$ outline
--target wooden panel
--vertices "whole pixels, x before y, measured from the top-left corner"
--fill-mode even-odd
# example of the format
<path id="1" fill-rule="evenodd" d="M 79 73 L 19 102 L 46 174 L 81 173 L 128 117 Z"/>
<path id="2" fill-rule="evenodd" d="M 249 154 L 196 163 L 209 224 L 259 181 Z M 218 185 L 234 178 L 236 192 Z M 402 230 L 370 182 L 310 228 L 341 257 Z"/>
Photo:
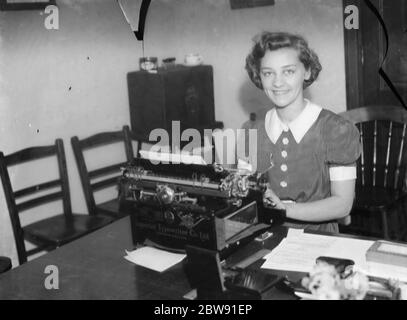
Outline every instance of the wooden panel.
<path id="1" fill-rule="evenodd" d="M 388 55 L 383 65 L 385 71 L 396 87 L 402 90 L 407 88 L 407 32 L 406 34 L 407 26 L 407 0 L 392 0 L 393 5 L 390 6 L 381 0 L 380 3 L 380 11 L 386 23 L 386 27 L 391 31 L 389 34 L 389 48 Z M 382 35 L 379 49 L 381 54 L 385 52 L 385 40 Z M 386 90 L 386 85 L 383 79 L 380 77 L 380 90 Z M 383 55 L 379 56 L 383 59 Z"/>
<path id="2" fill-rule="evenodd" d="M 382 0 L 343 0 L 344 6 L 351 5 L 356 5 L 359 9 L 360 28 L 348 30 L 344 28 L 347 92 L 347 109 L 352 109 L 367 105 L 407 105 L 407 0 L 386 1 Z M 384 29 L 374 11 L 375 9 L 382 18 L 388 35 L 388 51 L 386 56 L 387 43 Z M 394 91 L 379 72 L 381 67 L 393 86 Z M 370 2 L 373 7 L 368 6 Z"/>

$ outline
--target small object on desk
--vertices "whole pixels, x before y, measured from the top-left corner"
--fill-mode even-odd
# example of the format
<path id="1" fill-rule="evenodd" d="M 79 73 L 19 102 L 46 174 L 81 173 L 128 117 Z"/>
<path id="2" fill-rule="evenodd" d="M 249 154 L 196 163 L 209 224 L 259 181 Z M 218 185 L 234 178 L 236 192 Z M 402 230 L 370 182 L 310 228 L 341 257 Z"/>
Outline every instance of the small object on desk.
<path id="1" fill-rule="evenodd" d="M 268 231 L 266 231 L 255 238 L 255 241 L 262 242 L 273 236 L 273 233 Z"/>
<path id="2" fill-rule="evenodd" d="M 319 300 L 360 300 L 364 299 L 369 289 L 369 281 L 367 276 L 359 272 L 355 272 L 344 279 L 334 264 L 329 264 L 324 261 L 319 260 L 314 266 L 313 270 L 305 277 L 301 281 L 301 285 Z M 300 290 L 294 290 L 298 292 Z"/>
<path id="3" fill-rule="evenodd" d="M 388 264 L 395 265 L 407 268 L 407 244 L 396 243 L 382 240 L 378 240 L 369 248 L 366 254 L 366 258 L 368 262 L 375 262 Z"/>
<path id="4" fill-rule="evenodd" d="M 271 250 L 267 249 L 261 249 L 252 255 L 234 265 L 232 268 L 235 269 L 244 269 L 258 260 L 263 258 L 265 256 L 271 252 Z"/>
<path id="5" fill-rule="evenodd" d="M 349 276 L 353 271 L 353 267 L 355 263 L 353 260 L 333 257 L 323 256 L 321 256 L 316 259 L 316 263 L 323 262 L 324 262 L 335 267 L 337 271 L 341 278 L 345 278 Z"/>
<path id="6" fill-rule="evenodd" d="M 189 300 L 193 300 L 197 299 L 197 289 L 194 289 L 186 293 L 183 297 L 184 299 Z"/>
<path id="7" fill-rule="evenodd" d="M 137 249 L 133 251 L 126 251 L 125 259 L 138 265 L 160 272 L 162 272 L 168 269 L 183 260 L 187 255 L 183 254 L 174 253 L 146 246 Z"/>
<path id="8" fill-rule="evenodd" d="M 225 280 L 225 287 L 231 291 L 244 292 L 256 295 L 260 295 L 270 289 L 283 280 L 283 277 L 272 274 L 259 270 L 244 270 L 234 277 Z"/>
<path id="9" fill-rule="evenodd" d="M 382 240 L 378 240 L 367 250 L 366 255 L 367 266 L 369 275 L 371 275 L 382 278 L 390 278 L 397 279 L 401 281 L 407 281 L 407 244 L 396 243 Z"/>

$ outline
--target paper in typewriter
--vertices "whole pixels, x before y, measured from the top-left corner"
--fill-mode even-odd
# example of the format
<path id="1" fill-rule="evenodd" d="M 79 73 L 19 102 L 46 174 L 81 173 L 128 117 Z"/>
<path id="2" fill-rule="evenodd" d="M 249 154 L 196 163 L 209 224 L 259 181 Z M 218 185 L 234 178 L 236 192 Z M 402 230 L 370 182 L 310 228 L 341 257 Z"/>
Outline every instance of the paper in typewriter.
<path id="1" fill-rule="evenodd" d="M 193 164 L 204 165 L 206 164 L 205 160 L 200 155 L 196 155 L 187 153 L 178 153 L 180 154 L 171 153 L 157 152 L 144 150 L 140 150 L 140 154 L 142 158 L 152 161 L 162 162 L 169 163 L 167 162 L 176 163 Z"/>
<path id="2" fill-rule="evenodd" d="M 296 232 L 291 232 L 274 250 L 265 257 L 266 260 L 261 268 L 303 272 L 309 272 L 315 264 L 316 260 L 319 256 L 330 256 L 340 258 L 352 259 L 355 263 L 355 269 L 363 271 L 367 271 L 366 252 L 373 243 L 372 241 L 353 239 L 338 237 L 318 235 Z"/>

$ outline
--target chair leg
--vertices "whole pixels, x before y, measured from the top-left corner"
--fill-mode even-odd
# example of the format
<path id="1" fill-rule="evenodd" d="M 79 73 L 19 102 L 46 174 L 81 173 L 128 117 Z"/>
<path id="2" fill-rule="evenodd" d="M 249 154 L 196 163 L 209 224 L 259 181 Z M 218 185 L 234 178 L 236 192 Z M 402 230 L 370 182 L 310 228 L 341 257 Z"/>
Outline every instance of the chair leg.
<path id="1" fill-rule="evenodd" d="M 388 225 L 387 214 L 386 210 L 382 209 L 380 210 L 382 221 L 382 226 L 383 230 L 382 231 L 383 237 L 385 240 L 389 240 L 389 234 Z"/>

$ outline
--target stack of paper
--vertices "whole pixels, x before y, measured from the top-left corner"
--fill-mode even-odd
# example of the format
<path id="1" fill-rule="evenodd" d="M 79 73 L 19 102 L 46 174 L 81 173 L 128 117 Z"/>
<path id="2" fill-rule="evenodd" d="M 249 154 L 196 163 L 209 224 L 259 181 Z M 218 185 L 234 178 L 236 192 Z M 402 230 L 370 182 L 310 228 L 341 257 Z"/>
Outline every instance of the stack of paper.
<path id="1" fill-rule="evenodd" d="M 262 268 L 282 270 L 302 272 L 310 272 L 315 264 L 316 260 L 319 256 L 327 256 L 339 258 L 352 259 L 355 263 L 355 270 L 367 271 L 366 252 L 373 243 L 373 241 L 362 240 L 338 237 L 318 235 L 305 233 L 301 230 L 290 229 L 286 238 L 269 254 L 265 257 L 266 261 L 262 266 Z"/>
<path id="2" fill-rule="evenodd" d="M 183 260 L 187 255 L 183 254 L 174 253 L 146 246 L 147 247 L 142 247 L 133 251 L 126 251 L 126 255 L 124 258 L 138 265 L 160 272 L 164 271 Z"/>

